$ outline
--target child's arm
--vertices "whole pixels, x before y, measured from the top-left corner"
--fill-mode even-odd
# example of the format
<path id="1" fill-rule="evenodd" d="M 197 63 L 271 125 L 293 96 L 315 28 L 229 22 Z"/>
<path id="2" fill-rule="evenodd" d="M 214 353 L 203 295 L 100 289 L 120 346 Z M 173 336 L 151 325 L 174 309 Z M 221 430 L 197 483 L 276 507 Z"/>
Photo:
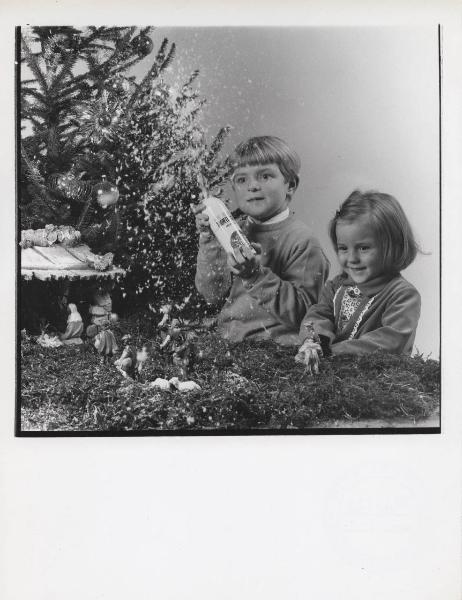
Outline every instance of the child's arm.
<path id="1" fill-rule="evenodd" d="M 308 310 L 300 328 L 300 342 L 302 345 L 306 338 L 306 330 L 305 323 L 312 322 L 316 334 L 320 336 L 322 341 L 324 337 L 331 343 L 335 337 L 335 327 L 334 304 L 333 304 L 336 288 L 335 282 L 329 280 L 324 286 L 318 303 L 312 305 Z"/>
<path id="2" fill-rule="evenodd" d="M 196 266 L 195 284 L 198 291 L 208 303 L 215 304 L 219 302 L 225 297 L 231 286 L 231 275 L 228 267 L 226 254 L 212 233 L 209 226 L 209 218 L 203 211 L 203 204 L 191 205 L 191 209 L 195 215 L 197 229 L 199 233 L 199 247 Z"/>
<path id="3" fill-rule="evenodd" d="M 208 241 L 200 241 L 196 267 L 195 284 L 198 291 L 208 303 L 215 304 L 221 301 L 227 294 L 231 286 L 231 274 L 228 266 L 226 254 L 216 239 L 214 238 Z"/>
<path id="4" fill-rule="evenodd" d="M 289 259 L 284 266 L 281 278 L 269 268 L 260 265 L 247 277 L 242 277 L 243 285 L 249 295 L 258 301 L 259 305 L 270 313 L 278 320 L 292 329 L 298 330 L 308 308 L 318 300 L 320 293 L 328 274 L 329 264 L 318 244 L 310 242 L 294 248 Z"/>
<path id="5" fill-rule="evenodd" d="M 333 355 L 350 354 L 367 354 L 379 350 L 399 354 L 411 350 L 410 345 L 414 338 L 420 315 L 421 300 L 418 292 L 413 286 L 409 286 L 404 289 L 396 289 L 391 293 L 381 320 L 382 326 L 372 331 L 363 334 L 357 339 L 342 341 L 332 345 L 331 349 Z"/>

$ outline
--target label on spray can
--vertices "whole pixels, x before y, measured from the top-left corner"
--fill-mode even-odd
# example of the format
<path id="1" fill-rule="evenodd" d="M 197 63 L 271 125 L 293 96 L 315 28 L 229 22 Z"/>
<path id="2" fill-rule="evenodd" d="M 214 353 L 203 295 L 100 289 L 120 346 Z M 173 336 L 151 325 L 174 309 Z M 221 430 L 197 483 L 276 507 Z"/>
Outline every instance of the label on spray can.
<path id="1" fill-rule="evenodd" d="M 226 206 L 220 199 L 213 197 L 208 197 L 203 202 L 206 213 L 209 217 L 210 226 L 215 236 L 226 252 L 234 253 L 234 248 L 241 248 L 243 256 L 255 255 L 256 253 L 248 240 L 244 235 L 231 213 Z"/>

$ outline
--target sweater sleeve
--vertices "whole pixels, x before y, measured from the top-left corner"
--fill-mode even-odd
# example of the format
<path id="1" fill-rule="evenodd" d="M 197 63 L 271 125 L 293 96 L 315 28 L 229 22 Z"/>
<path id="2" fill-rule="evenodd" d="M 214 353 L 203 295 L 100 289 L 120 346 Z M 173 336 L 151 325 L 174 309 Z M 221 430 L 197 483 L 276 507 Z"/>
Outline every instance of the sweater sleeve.
<path id="1" fill-rule="evenodd" d="M 271 314 L 280 322 L 292 329 L 298 330 L 308 308 L 318 300 L 323 285 L 327 277 L 329 269 L 329 264 L 322 250 L 318 244 L 310 241 L 306 244 L 300 244 L 294 248 L 284 267 L 280 277 L 268 267 L 262 267 L 258 273 L 249 279 L 243 280 L 244 288 L 251 297 L 258 301 L 259 305 Z"/>
<path id="2" fill-rule="evenodd" d="M 335 283 L 329 280 L 324 286 L 321 293 L 320 298 L 318 303 L 312 305 L 308 310 L 300 328 L 300 344 L 306 339 L 305 330 L 305 323 L 311 321 L 317 334 L 328 338 L 332 342 L 335 336 L 335 324 L 334 307 L 333 303 L 335 292 Z"/>
<path id="3" fill-rule="evenodd" d="M 209 241 L 199 241 L 199 246 L 196 267 L 195 284 L 198 291 L 209 304 L 216 304 L 223 300 L 230 288 L 231 284 L 231 274 L 227 264 L 227 259 L 226 254 L 216 239 L 212 237 Z"/>
<path id="4" fill-rule="evenodd" d="M 414 287 L 410 286 L 403 289 L 392 292 L 382 315 L 382 326 L 372 331 L 365 333 L 356 339 L 342 341 L 332 345 L 332 354 L 336 355 L 347 354 L 366 354 L 378 350 L 399 354 L 405 353 L 413 341 L 419 320 L 421 303 L 420 295 Z"/>

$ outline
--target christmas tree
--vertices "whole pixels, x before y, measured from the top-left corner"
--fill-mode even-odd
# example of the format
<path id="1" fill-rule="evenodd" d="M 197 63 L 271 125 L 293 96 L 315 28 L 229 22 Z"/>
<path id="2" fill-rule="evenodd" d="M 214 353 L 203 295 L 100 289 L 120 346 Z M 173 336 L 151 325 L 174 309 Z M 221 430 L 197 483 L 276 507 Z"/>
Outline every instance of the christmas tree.
<path id="1" fill-rule="evenodd" d="M 227 131 L 224 127 L 208 148 L 198 119 L 204 102 L 193 88 L 198 70 L 176 88 L 168 84 L 166 76 L 175 58 L 175 45 L 164 39 L 153 59 L 151 68 L 141 82 L 137 82 L 129 69 L 153 51 L 152 28 L 118 27 L 33 27 L 21 30 L 21 175 L 19 201 L 21 229 L 38 228 L 49 224 L 73 226 L 82 231 L 82 239 L 96 252 L 115 251 L 117 260 L 128 270 L 122 291 L 127 299 L 158 304 L 168 302 L 183 308 L 194 295 L 193 277 L 197 238 L 188 204 L 199 199 L 201 180 L 217 192 L 226 174 L 226 165 L 217 158 Z"/>
<path id="2" fill-rule="evenodd" d="M 155 63 L 133 104 L 129 126 L 122 135 L 116 154 L 116 181 L 123 197 L 121 209 L 124 222 L 119 260 L 127 270 L 127 276 L 122 284 L 125 294 L 131 297 L 131 302 L 168 303 L 175 304 L 178 310 L 193 308 L 198 299 L 194 292 L 194 277 L 197 248 L 197 234 L 195 230 L 195 220 L 190 210 L 190 204 L 199 201 L 203 181 L 214 194 L 219 194 L 227 171 L 226 163 L 219 160 L 219 153 L 228 130 L 226 127 L 221 129 L 210 146 L 206 146 L 203 132 L 196 120 L 204 102 L 192 87 L 199 71 L 194 72 L 179 89 L 168 85 L 158 75 L 165 63 Z"/>
<path id="3" fill-rule="evenodd" d="M 20 219 L 22 228 L 41 227 L 50 223 L 58 225 L 66 224 L 82 226 L 83 216 L 90 217 L 88 209 L 98 190 L 94 189 L 105 174 L 110 181 L 113 176 L 111 149 L 123 121 L 122 116 L 134 78 L 123 75 L 151 50 L 153 45 L 148 28 L 138 31 L 133 27 L 89 27 L 81 30 L 71 27 L 33 27 L 21 30 L 21 154 Z"/>

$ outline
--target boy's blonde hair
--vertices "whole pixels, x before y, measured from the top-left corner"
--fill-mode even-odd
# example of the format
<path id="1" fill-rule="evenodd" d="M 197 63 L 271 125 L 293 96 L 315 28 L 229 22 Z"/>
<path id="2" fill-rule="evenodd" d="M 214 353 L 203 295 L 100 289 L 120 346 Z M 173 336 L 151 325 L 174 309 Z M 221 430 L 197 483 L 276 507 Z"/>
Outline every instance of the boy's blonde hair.
<path id="1" fill-rule="evenodd" d="M 362 192 L 355 190 L 342 204 L 329 225 L 329 234 L 336 251 L 337 248 L 336 226 L 339 221 L 353 222 L 358 218 L 364 216 L 368 217 L 371 227 L 378 242 L 382 253 L 382 263 L 385 270 L 391 272 L 399 272 L 411 264 L 420 250 L 415 240 L 413 232 L 408 220 L 399 202 L 391 195 L 374 191 Z"/>
<path id="2" fill-rule="evenodd" d="M 280 138 L 273 136 L 260 136 L 250 138 L 246 141 L 239 144 L 235 149 L 228 159 L 230 167 L 233 171 L 242 166 L 249 165 L 263 165 L 271 163 L 277 164 L 286 181 L 292 184 L 296 190 L 299 182 L 299 173 L 301 164 L 298 154 L 294 151 Z"/>

